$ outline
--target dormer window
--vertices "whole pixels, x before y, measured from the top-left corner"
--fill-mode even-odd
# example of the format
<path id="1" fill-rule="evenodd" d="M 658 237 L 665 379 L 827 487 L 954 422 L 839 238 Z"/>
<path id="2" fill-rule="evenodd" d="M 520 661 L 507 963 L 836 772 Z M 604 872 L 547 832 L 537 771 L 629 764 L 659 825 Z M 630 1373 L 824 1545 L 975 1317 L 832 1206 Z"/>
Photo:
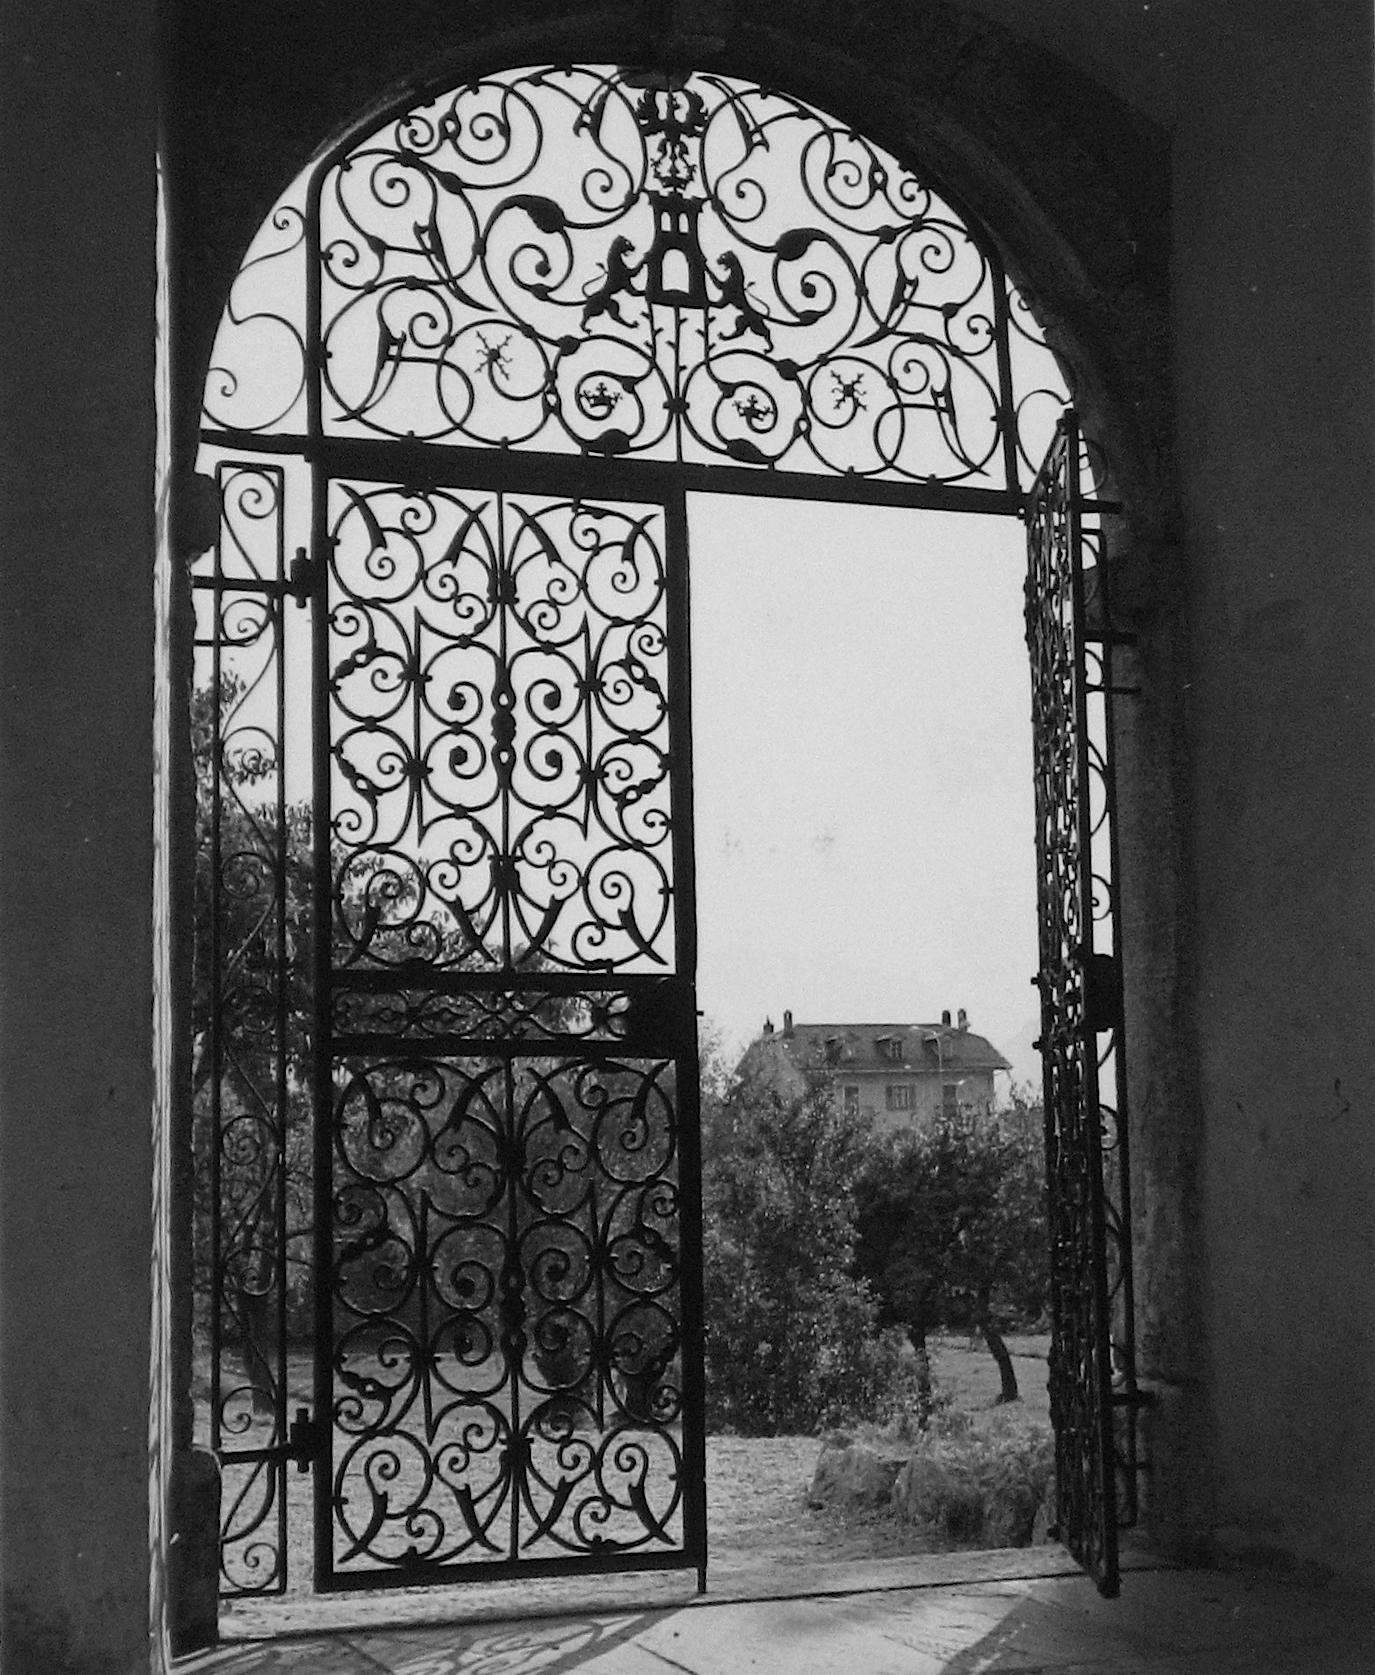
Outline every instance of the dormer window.
<path id="1" fill-rule="evenodd" d="M 835 1064 L 839 1062 L 841 1057 L 841 1042 L 839 1037 L 832 1036 L 825 1039 L 824 1044 L 824 1051 L 825 1059 L 828 1064 Z"/>
<path id="2" fill-rule="evenodd" d="M 904 1057 L 903 1048 L 903 1042 L 901 1037 L 888 1037 L 884 1044 L 885 1055 L 892 1062 L 902 1062 Z"/>

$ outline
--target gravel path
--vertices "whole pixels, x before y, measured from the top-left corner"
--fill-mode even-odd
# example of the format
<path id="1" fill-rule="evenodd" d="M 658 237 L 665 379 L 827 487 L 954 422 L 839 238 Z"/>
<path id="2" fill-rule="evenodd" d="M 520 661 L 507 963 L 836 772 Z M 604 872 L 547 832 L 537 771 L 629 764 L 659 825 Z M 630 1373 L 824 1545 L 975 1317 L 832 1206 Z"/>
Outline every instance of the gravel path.
<path id="1" fill-rule="evenodd" d="M 763 1437 L 712 1436 L 706 1444 L 709 1554 L 712 1569 L 724 1571 L 799 1563 L 846 1563 L 942 1550 L 932 1538 L 879 1512 L 862 1515 L 807 1507 L 807 1493 L 821 1446 L 816 1436 Z M 976 1414 L 988 1410 L 997 1393 L 997 1376 L 990 1356 L 950 1336 L 933 1344 L 938 1386 L 964 1408 Z M 290 1471 L 287 1478 L 291 1600 L 300 1602 L 311 1593 L 309 1481 Z M 1045 1414 L 1045 1337 L 1011 1340 L 1024 1398 L 1024 1413 Z M 308 1365 L 293 1366 L 301 1400 L 308 1400 Z"/>
<path id="2" fill-rule="evenodd" d="M 821 1445 L 815 1437 L 748 1438 L 719 1436 L 707 1440 L 708 1531 L 712 1566 L 728 1569 L 764 1564 L 843 1562 L 932 1551 L 932 1543 L 914 1530 L 880 1514 L 843 1518 L 834 1512 L 809 1509 L 805 1500 Z"/>

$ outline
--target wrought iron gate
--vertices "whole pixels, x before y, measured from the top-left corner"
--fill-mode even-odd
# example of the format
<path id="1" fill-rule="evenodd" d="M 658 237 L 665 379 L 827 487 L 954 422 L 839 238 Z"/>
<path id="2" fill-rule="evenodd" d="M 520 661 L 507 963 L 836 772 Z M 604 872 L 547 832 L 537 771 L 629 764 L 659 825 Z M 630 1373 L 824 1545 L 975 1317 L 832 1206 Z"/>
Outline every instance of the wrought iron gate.
<path id="1" fill-rule="evenodd" d="M 328 562 L 315 584 L 315 994 L 317 1362 L 316 1586 L 335 1588 L 503 1575 L 705 1564 L 694 964 L 682 508 L 448 487 L 413 488 L 334 478 L 325 490 Z"/>
<path id="2" fill-rule="evenodd" d="M 1136 1518 L 1136 1405 L 1127 1124 L 1113 768 L 1113 647 L 1125 639 L 1111 630 L 1105 595 L 1100 511 L 1080 488 L 1086 469 L 1077 419 L 1066 412 L 1028 499 L 1029 553 L 1026 620 L 1032 672 L 1042 1057 L 1051 1245 L 1052 1331 L 1049 1390 L 1056 1441 L 1056 1522 L 1060 1538 L 1108 1595 L 1118 1592 L 1118 1529 Z M 1086 550 L 1100 562 L 1086 567 Z"/>
<path id="3" fill-rule="evenodd" d="M 790 95 L 723 76 L 544 65 L 491 73 L 372 118 L 293 182 L 261 227 L 227 299 L 205 389 L 201 466 L 219 477 L 220 540 L 196 566 L 199 835 L 192 1146 L 208 1164 L 194 1215 L 199 1426 L 225 1471 L 221 1577 L 227 1595 L 282 1593 L 302 1520 L 288 1517 L 289 1466 L 313 1471 L 315 1585 L 338 1589 L 501 1574 L 705 1564 L 700 1255 L 684 493 L 690 489 L 1018 516 L 1064 383 L 989 237 L 893 155 Z M 1111 639 L 1086 628 L 1077 434 L 1068 424 L 1031 492 L 1030 636 L 1035 674 L 1043 1016 L 1054 1224 L 1060 1523 L 1073 1550 L 1111 1587 L 1116 1527 L 1135 1497 L 1132 1427 L 1112 1427 L 1132 1393 L 1125 1130 L 1112 891 Z"/>

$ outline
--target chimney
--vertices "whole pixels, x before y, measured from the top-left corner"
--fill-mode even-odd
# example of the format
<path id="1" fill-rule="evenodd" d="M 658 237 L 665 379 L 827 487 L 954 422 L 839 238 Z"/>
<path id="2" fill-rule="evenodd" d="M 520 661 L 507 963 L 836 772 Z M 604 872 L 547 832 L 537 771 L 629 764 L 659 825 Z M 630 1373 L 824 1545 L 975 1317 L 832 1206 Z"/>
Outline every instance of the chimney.
<path id="1" fill-rule="evenodd" d="M 765 1037 L 771 1037 L 774 1033 L 774 1026 L 771 1018 L 766 1017 L 763 1029 L 763 1033 Z"/>
<path id="2" fill-rule="evenodd" d="M 941 1024 L 945 1027 L 949 1027 L 951 1023 L 951 1012 L 947 1009 L 942 1011 L 941 1018 Z"/>
<path id="3" fill-rule="evenodd" d="M 786 1038 L 791 1038 L 794 1033 L 793 1015 L 791 1010 L 785 1010 L 783 1016 L 783 1033 Z"/>
<path id="4" fill-rule="evenodd" d="M 958 1029 L 962 1032 L 967 1032 L 968 1028 L 968 1020 L 967 1011 L 963 1008 L 958 1009 Z"/>

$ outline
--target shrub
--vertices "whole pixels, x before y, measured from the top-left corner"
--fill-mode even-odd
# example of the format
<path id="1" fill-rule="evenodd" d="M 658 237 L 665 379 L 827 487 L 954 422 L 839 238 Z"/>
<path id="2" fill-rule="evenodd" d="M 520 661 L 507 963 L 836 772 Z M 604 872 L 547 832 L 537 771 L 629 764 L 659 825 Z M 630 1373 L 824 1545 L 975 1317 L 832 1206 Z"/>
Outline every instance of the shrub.
<path id="1" fill-rule="evenodd" d="M 894 1486 L 892 1506 L 900 1519 L 923 1524 L 951 1544 L 996 1547 L 1029 1545 L 1053 1472 L 1053 1437 L 1046 1426 L 991 1426 L 982 1430 L 939 1423 L 926 1430 Z"/>

